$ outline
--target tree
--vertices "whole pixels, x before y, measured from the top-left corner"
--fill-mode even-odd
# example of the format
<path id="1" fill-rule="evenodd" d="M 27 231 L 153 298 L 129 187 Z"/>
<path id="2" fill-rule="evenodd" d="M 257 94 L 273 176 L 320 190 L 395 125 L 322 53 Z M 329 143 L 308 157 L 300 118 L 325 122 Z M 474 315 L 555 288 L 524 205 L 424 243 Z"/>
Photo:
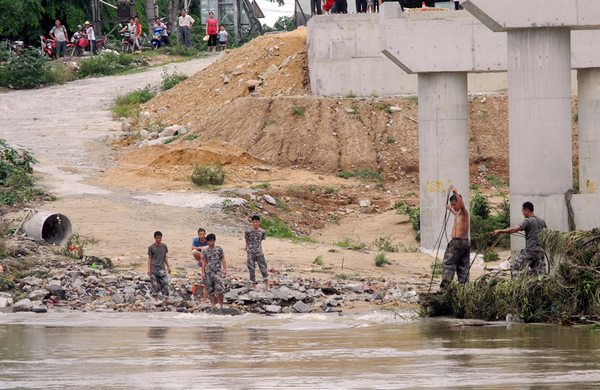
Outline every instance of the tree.
<path id="1" fill-rule="evenodd" d="M 274 24 L 274 26 L 275 30 L 280 31 L 291 31 L 295 29 L 296 28 L 294 19 L 293 17 L 285 16 L 280 16 Z"/>
<path id="2" fill-rule="evenodd" d="M 30 39 L 40 34 L 41 30 L 40 25 L 43 15 L 44 10 L 40 0 L 22 0 L 18 1 L 10 0 L 0 0 L 0 8 L 3 12 L 0 12 L 0 38 L 15 38 Z"/>

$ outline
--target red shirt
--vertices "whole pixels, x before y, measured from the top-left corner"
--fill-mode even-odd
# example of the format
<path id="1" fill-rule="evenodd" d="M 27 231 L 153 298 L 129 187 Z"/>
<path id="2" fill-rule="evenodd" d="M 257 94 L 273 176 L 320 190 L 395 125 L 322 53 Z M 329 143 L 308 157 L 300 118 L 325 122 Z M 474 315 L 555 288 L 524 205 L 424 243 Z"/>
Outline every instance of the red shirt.
<path id="1" fill-rule="evenodd" d="M 206 26 L 207 24 L 207 34 L 210 35 L 216 35 L 218 32 L 218 22 L 216 18 L 212 19 L 207 19 Z"/>

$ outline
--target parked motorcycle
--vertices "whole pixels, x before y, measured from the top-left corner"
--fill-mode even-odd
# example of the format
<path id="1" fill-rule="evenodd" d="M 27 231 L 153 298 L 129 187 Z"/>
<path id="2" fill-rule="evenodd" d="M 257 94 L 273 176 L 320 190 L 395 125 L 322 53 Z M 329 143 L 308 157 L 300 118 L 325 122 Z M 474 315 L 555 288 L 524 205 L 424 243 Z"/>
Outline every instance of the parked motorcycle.
<path id="1" fill-rule="evenodd" d="M 67 54 L 70 56 L 82 56 L 86 50 L 88 50 L 90 45 L 90 41 L 84 35 L 80 35 L 74 37 L 71 42 L 67 44 Z"/>
<path id="2" fill-rule="evenodd" d="M 150 42 L 153 50 L 160 48 L 163 44 L 162 35 L 163 30 L 164 32 L 164 28 L 160 27 L 156 27 L 152 28 L 152 37 Z"/>
<path id="3" fill-rule="evenodd" d="M 134 43 L 134 39 L 135 39 L 134 35 L 128 32 L 121 32 L 122 40 L 121 44 L 122 46 L 122 52 L 127 53 L 133 52 Z"/>
<path id="4" fill-rule="evenodd" d="M 41 49 L 43 54 L 51 58 L 54 58 L 56 53 L 56 42 L 54 39 L 50 38 L 46 38 L 44 35 L 40 36 L 41 44 Z"/>

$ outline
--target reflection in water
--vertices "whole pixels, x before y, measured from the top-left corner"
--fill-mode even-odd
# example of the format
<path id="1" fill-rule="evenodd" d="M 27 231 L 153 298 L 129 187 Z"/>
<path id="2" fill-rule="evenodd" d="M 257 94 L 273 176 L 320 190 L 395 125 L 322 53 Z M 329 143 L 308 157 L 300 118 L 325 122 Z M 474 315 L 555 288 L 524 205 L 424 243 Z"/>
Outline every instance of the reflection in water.
<path id="1" fill-rule="evenodd" d="M 148 338 L 155 339 L 164 339 L 169 329 L 168 327 L 150 327 L 148 330 Z"/>
<path id="2" fill-rule="evenodd" d="M 109 388 L 275 388 L 279 387 L 310 388 L 488 388 L 519 389 L 596 387 L 600 382 L 599 358 L 600 337 L 589 329 L 534 325 L 505 325 L 486 327 L 458 327 L 447 321 L 396 321 L 390 316 L 357 316 L 333 317 L 322 315 L 259 317 L 250 315 L 231 317 L 200 315 L 179 315 L 170 313 L 101 315 L 93 313 L 64 314 L 56 313 L 41 318 L 21 315 L 0 316 L 0 388 L 69 388 L 86 389 Z"/>

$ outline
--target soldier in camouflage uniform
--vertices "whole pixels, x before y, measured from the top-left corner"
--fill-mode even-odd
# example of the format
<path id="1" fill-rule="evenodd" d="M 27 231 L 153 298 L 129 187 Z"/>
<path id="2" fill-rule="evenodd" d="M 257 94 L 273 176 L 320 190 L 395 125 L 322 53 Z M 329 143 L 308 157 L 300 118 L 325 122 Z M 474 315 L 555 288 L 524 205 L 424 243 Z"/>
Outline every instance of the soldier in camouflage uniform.
<path id="1" fill-rule="evenodd" d="M 254 214 L 251 219 L 251 228 L 245 231 L 245 241 L 246 245 L 245 249 L 247 252 L 247 267 L 249 271 L 250 279 L 255 289 L 257 285 L 255 274 L 255 269 L 257 263 L 267 290 L 269 288 L 268 279 L 268 273 L 266 261 L 262 249 L 262 240 L 264 240 L 266 236 L 264 229 L 260 228 L 260 216 Z"/>
<path id="2" fill-rule="evenodd" d="M 162 243 L 162 234 L 159 230 L 154 233 L 154 243 L 148 247 L 148 274 L 151 278 L 152 295 L 156 296 L 160 293 L 165 297 L 169 295 L 167 271 L 171 274 L 171 269 L 167 259 L 167 255 L 168 249 L 166 244 Z M 165 272 L 165 265 L 167 269 Z"/>
<path id="3" fill-rule="evenodd" d="M 511 234 L 521 231 L 525 231 L 526 246 L 512 265 L 511 274 L 513 278 L 526 268 L 529 267 L 529 271 L 534 275 L 539 275 L 545 273 L 546 269 L 545 253 L 539 241 L 539 233 L 547 227 L 544 220 L 534 215 L 534 205 L 530 202 L 524 202 L 522 208 L 522 212 L 525 219 L 521 224 L 507 229 L 496 230 L 493 232 L 494 236 L 501 234 Z"/>
<path id="4" fill-rule="evenodd" d="M 227 266 L 223 249 L 215 245 L 216 239 L 216 235 L 211 233 L 206 236 L 206 240 L 208 241 L 208 247 L 202 251 L 202 271 L 205 276 L 205 283 L 209 296 L 212 307 L 214 308 L 218 300 L 219 308 L 223 308 L 224 281 L 227 271 Z"/>
<path id="5" fill-rule="evenodd" d="M 467 282 L 469 277 L 470 243 L 468 236 L 470 223 L 469 218 L 469 214 L 462 199 L 462 195 L 458 194 L 456 187 L 452 186 L 451 190 L 453 194 L 450 199 L 450 204 L 445 206 L 455 217 L 452 232 L 452 239 L 448 244 L 444 255 L 441 288 L 447 288 L 452 281 L 456 272 L 459 283 L 463 283 Z"/>

